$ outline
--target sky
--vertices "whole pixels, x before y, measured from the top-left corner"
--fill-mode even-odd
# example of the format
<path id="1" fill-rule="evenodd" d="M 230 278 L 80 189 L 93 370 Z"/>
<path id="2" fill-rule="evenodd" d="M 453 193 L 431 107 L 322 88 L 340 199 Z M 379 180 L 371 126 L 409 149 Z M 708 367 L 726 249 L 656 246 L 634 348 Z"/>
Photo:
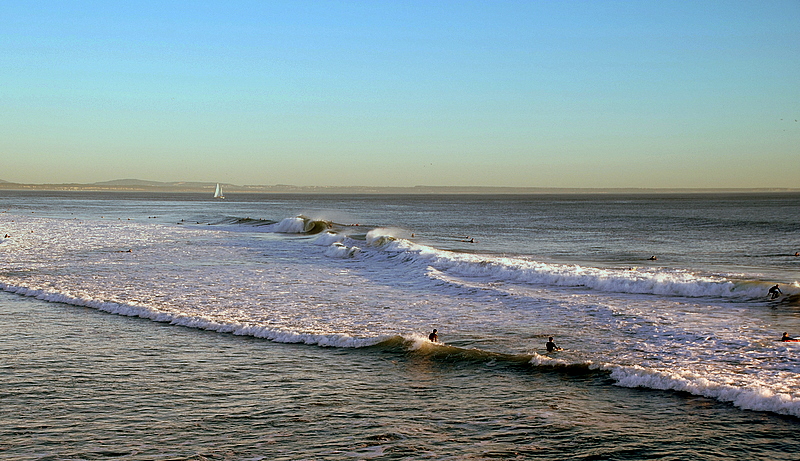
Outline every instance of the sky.
<path id="1" fill-rule="evenodd" d="M 118 179 L 221 182 L 242 185 L 355 186 L 447 186 L 701 188 L 800 188 L 800 0 L 726 1 L 301 1 L 22 1 L 4 2 L 0 14 L 0 180 L 22 183 L 88 183 Z"/>

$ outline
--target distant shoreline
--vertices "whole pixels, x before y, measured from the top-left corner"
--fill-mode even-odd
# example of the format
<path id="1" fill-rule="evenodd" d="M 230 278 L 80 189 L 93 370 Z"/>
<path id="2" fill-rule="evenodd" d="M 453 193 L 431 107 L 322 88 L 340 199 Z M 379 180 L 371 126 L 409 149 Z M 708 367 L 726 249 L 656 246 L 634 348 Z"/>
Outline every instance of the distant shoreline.
<path id="1" fill-rule="evenodd" d="M 504 187 L 482 186 L 414 186 L 410 187 L 344 186 L 304 186 L 282 185 L 237 185 L 221 183 L 225 194 L 343 194 L 398 195 L 514 195 L 559 194 L 650 194 L 723 193 L 783 193 L 800 192 L 800 189 L 784 188 L 569 188 L 547 187 Z M 60 184 L 23 184 L 0 181 L 0 190 L 29 191 L 148 192 L 199 193 L 213 194 L 216 183 L 190 182 L 163 182 L 132 180 L 117 180 L 113 181 L 85 184 L 74 183 Z"/>

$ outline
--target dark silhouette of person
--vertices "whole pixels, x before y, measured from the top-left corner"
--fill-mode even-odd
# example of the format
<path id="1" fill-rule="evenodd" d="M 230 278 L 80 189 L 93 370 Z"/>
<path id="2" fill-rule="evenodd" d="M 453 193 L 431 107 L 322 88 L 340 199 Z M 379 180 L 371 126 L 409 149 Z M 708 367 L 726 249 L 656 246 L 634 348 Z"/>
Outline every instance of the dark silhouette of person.
<path id="1" fill-rule="evenodd" d="M 776 285 L 770 288 L 768 292 L 768 294 L 772 296 L 771 297 L 770 299 L 775 299 L 779 297 L 782 293 L 780 289 L 778 284 L 776 284 Z"/>
<path id="2" fill-rule="evenodd" d="M 554 339 L 553 337 L 549 337 L 549 339 L 547 343 L 546 344 L 546 348 L 548 352 L 554 352 L 552 351 L 562 350 L 554 343 Z"/>
<path id="3" fill-rule="evenodd" d="M 438 330 L 437 329 L 433 329 L 433 330 L 429 335 L 428 339 L 432 342 L 438 342 L 438 333 L 437 335 Z"/>

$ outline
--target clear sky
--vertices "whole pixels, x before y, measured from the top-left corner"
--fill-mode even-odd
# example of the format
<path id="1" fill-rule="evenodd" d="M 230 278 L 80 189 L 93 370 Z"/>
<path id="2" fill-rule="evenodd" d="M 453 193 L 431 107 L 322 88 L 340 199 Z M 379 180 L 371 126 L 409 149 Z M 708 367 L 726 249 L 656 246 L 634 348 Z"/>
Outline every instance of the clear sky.
<path id="1" fill-rule="evenodd" d="M 140 1 L 5 1 L 0 11 L 0 179 L 19 183 L 83 183 L 130 178 L 160 181 L 203 181 L 261 185 L 392 186 L 426 185 L 575 187 L 800 187 L 800 74 L 800 0 L 735 1 L 302 1 L 138 2 Z"/>

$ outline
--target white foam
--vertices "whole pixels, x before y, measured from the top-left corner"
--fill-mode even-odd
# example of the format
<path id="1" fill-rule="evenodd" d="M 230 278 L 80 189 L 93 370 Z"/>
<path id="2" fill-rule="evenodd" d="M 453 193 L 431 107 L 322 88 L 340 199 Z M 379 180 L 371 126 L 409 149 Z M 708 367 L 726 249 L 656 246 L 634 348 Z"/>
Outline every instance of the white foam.
<path id="1" fill-rule="evenodd" d="M 220 322 L 207 317 L 187 315 L 182 313 L 159 312 L 143 306 L 70 297 L 63 294 L 47 292 L 40 290 L 0 283 L 0 289 L 9 292 L 50 302 L 61 303 L 90 308 L 122 316 L 137 317 L 185 327 L 267 339 L 274 342 L 285 343 L 300 343 L 325 347 L 356 348 L 372 346 L 388 339 L 389 335 L 359 338 L 344 334 L 312 334 L 262 326 Z"/>
<path id="2" fill-rule="evenodd" d="M 800 417 L 800 395 L 795 384 L 794 392 L 776 392 L 773 386 L 766 384 L 760 385 L 756 384 L 744 385 L 721 382 L 712 375 L 686 371 L 666 371 L 649 369 L 639 366 L 606 366 L 612 370 L 611 377 L 617 381 L 617 385 L 630 388 L 639 387 L 654 389 L 680 391 L 711 398 L 725 402 L 729 402 L 738 407 L 749 410 L 766 411 Z M 788 375 L 784 378 L 797 381 L 796 375 Z"/>
<path id="3" fill-rule="evenodd" d="M 342 234 L 328 231 L 320 234 L 313 240 L 313 244 L 321 246 L 329 246 L 335 243 L 341 243 L 346 237 Z"/>
<path id="4" fill-rule="evenodd" d="M 797 415 L 800 364 L 794 357 L 798 350 L 773 342 L 758 344 L 758 339 L 774 335 L 774 326 L 747 311 L 752 304 L 671 298 L 675 296 L 738 297 L 763 297 L 763 284 L 745 288 L 724 277 L 658 268 L 627 270 L 541 263 L 527 259 L 449 252 L 408 241 L 398 229 L 373 229 L 363 241 L 340 233 L 324 232 L 312 239 L 224 232 L 212 226 L 193 227 L 100 220 L 83 222 L 18 216 L 15 223 L 6 223 L 14 244 L 0 247 L 5 264 L 0 279 L 1 289 L 46 300 L 90 307 L 112 313 L 233 334 L 254 336 L 278 342 L 313 344 L 328 347 L 364 347 L 399 335 L 410 340 L 410 349 L 433 347 L 425 335 L 408 333 L 438 327 L 451 338 L 463 336 L 484 339 L 500 352 L 529 350 L 530 332 L 570 333 L 570 354 L 532 355 L 533 365 L 568 366 L 614 362 L 607 368 L 621 385 L 681 390 L 732 402 L 741 407 Z M 302 217 L 284 219 L 283 229 L 301 233 L 307 225 Z M 671 296 L 620 296 L 619 293 L 665 293 Z M 586 287 L 568 293 L 552 286 Z M 798 289 L 787 284 L 785 292 Z"/>
<path id="5" fill-rule="evenodd" d="M 404 253 L 404 260 L 429 265 L 443 272 L 466 277 L 480 277 L 496 281 L 568 287 L 582 287 L 605 292 L 651 294 L 690 297 L 724 297 L 746 299 L 764 298 L 766 291 L 765 285 L 756 283 L 740 284 L 721 276 L 696 274 L 686 270 L 662 268 L 617 269 L 546 263 L 517 258 L 501 257 L 455 253 L 415 244 L 407 240 L 394 237 L 395 233 L 385 229 L 376 229 L 367 234 L 367 244 L 388 254 Z"/>
<path id="6" fill-rule="evenodd" d="M 354 246 L 349 248 L 341 243 L 336 242 L 329 246 L 325 251 L 325 255 L 332 258 L 351 258 L 356 256 L 361 252 L 360 248 Z"/>
<path id="7" fill-rule="evenodd" d="M 533 351 L 532 357 L 529 363 L 535 366 L 544 366 L 559 367 L 575 365 L 589 365 L 591 362 L 578 362 L 580 363 L 573 362 L 563 359 L 540 354 Z"/>
<path id="8" fill-rule="evenodd" d="M 301 233 L 305 232 L 305 228 L 306 222 L 302 217 L 294 217 L 292 218 L 285 218 L 278 223 L 273 229 L 274 232 L 281 233 Z"/>

